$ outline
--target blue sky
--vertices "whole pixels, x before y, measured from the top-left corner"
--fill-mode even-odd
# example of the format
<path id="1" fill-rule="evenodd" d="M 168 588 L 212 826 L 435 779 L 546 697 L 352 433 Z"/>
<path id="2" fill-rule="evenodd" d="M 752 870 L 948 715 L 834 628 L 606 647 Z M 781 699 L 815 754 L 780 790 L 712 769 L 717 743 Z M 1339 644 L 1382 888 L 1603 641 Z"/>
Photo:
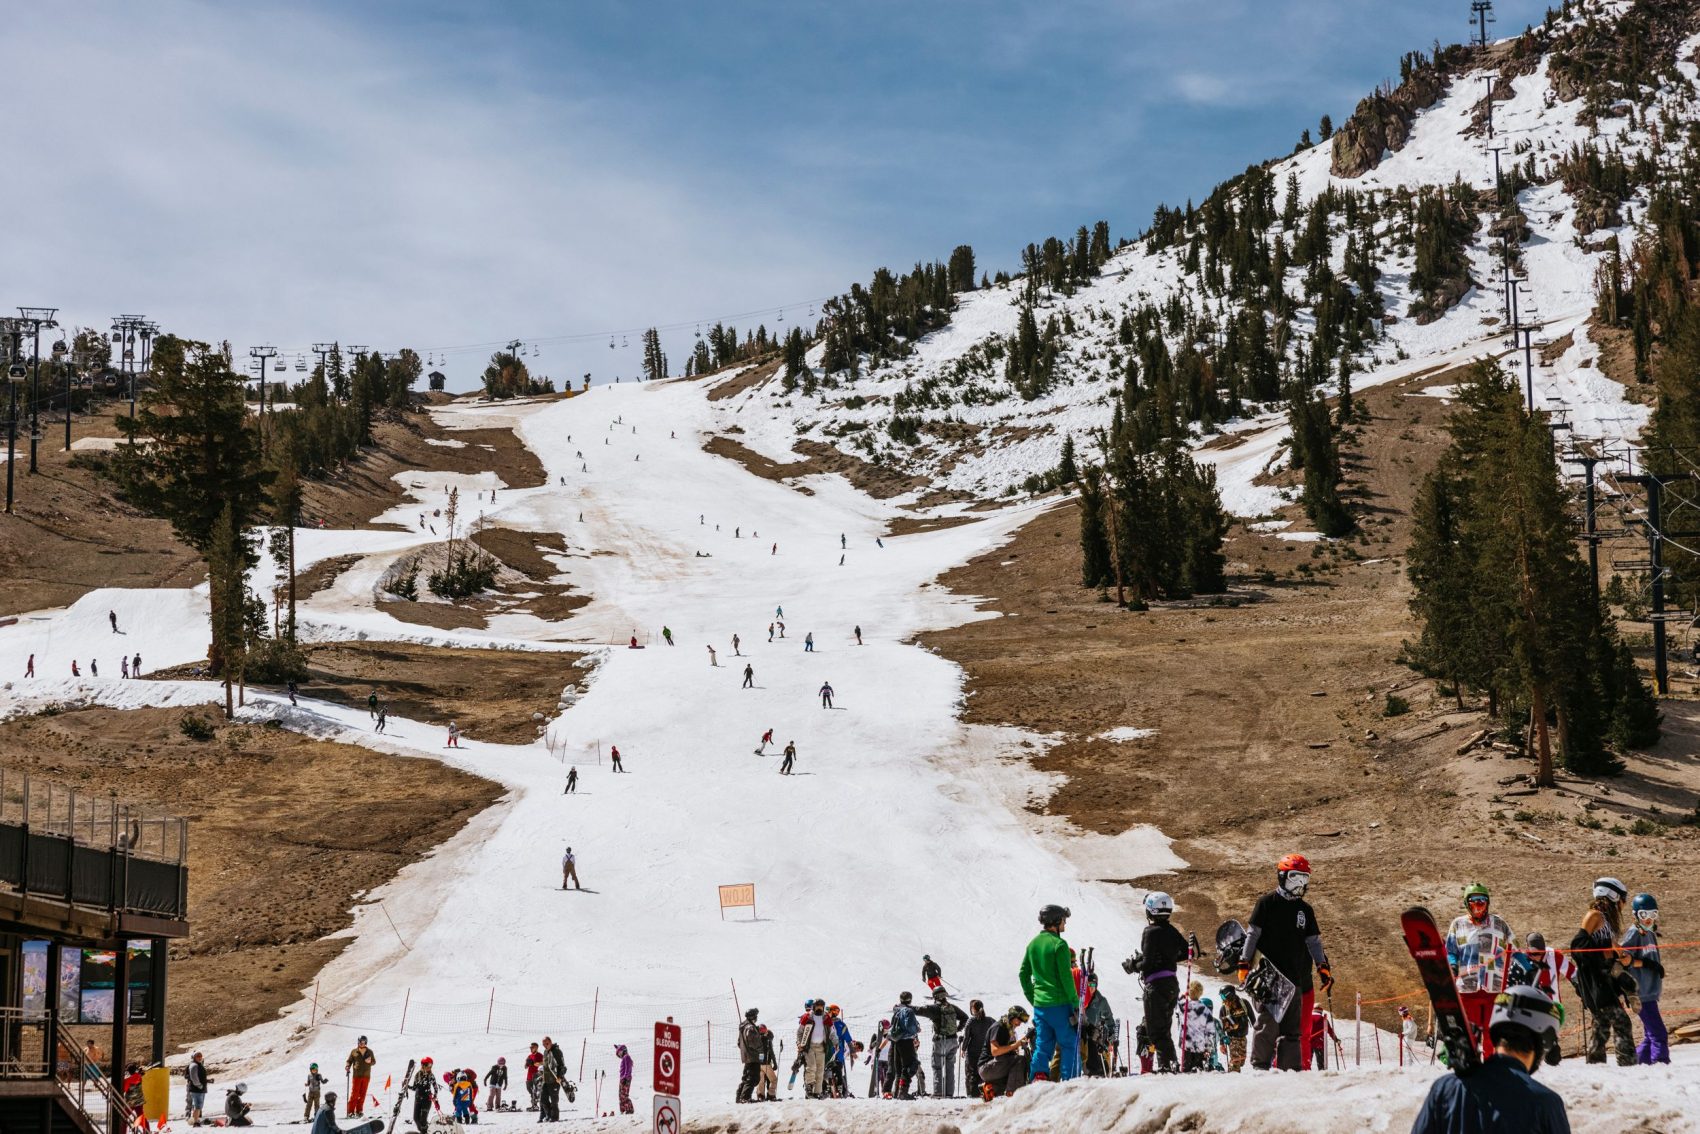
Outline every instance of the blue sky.
<path id="1" fill-rule="evenodd" d="M 325 338 L 380 346 L 457 347 L 447 367 L 458 386 L 482 367 L 488 343 L 683 322 L 793 305 L 837 292 L 883 263 L 900 269 L 969 242 L 986 268 L 1013 267 L 1022 244 L 1106 218 L 1117 236 L 1142 228 L 1156 203 L 1196 197 L 1253 161 L 1285 152 L 1324 112 L 1341 121 L 1406 50 L 1467 37 L 1466 0 L 1160 0 L 866 2 L 559 2 L 101 3 L 23 7 L 7 16 L 12 43 L 46 45 L 0 69 L 0 103 L 33 132 L 38 166 L 0 186 L 0 203 L 30 223 L 0 242 L 1 302 L 58 304 L 74 322 L 102 324 L 119 311 L 145 313 L 186 335 L 297 348 Z M 555 375 L 633 373 L 638 354 L 632 346 L 546 341 L 534 368 Z M 1500 0 L 1499 35 L 1542 17 L 1544 3 Z M 678 369 L 692 336 L 689 327 L 666 340 Z"/>

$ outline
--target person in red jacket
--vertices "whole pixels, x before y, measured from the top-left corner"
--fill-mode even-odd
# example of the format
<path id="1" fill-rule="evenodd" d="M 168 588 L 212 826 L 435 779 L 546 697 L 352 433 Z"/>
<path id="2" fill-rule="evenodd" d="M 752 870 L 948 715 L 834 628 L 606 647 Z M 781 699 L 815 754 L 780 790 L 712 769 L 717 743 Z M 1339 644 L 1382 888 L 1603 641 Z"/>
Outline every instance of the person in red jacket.
<path id="1" fill-rule="evenodd" d="M 1311 1063 L 1317 1070 L 1327 1070 L 1328 1041 L 1338 1041 L 1337 1034 L 1332 1026 L 1332 1019 L 1326 1011 L 1316 1007 L 1312 1013 L 1310 1024 Z"/>
<path id="2" fill-rule="evenodd" d="M 537 1094 L 538 1086 L 538 1076 L 543 1060 L 537 1042 L 531 1042 L 530 1050 L 524 1061 L 525 1077 L 525 1082 L 529 1099 L 528 1111 L 536 1111 L 538 1106 Z"/>

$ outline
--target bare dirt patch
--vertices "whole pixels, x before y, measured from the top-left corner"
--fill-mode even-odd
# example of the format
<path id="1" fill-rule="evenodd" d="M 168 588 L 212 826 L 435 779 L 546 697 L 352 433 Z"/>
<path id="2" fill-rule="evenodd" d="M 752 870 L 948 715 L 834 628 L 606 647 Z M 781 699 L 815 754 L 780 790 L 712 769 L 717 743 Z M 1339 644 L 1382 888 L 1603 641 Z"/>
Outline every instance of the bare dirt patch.
<path id="1" fill-rule="evenodd" d="M 347 642 L 308 646 L 309 679 L 299 685 L 301 694 L 346 705 L 363 706 L 374 690 L 391 713 L 408 719 L 445 724 L 454 719 L 469 739 L 503 743 L 528 743 L 535 739 L 534 712 L 553 715 L 563 686 L 583 679 L 576 654 L 534 651 L 434 647 L 396 642 Z"/>
<path id="2" fill-rule="evenodd" d="M 190 1044 L 273 1019 L 346 944 L 323 938 L 348 926 L 356 895 L 386 883 L 397 871 L 448 839 L 503 793 L 499 785 L 461 771 L 343 744 L 311 740 L 275 727 L 220 724 L 215 739 L 198 743 L 182 735 L 177 723 L 189 714 L 217 721 L 211 706 L 204 709 L 79 710 L 0 723 L 0 765 L 96 797 L 113 792 L 125 803 L 190 819 L 190 936 L 173 944 L 168 1004 L 172 1044 Z M 432 790 L 420 792 L 420 777 L 427 776 Z"/>
<path id="3" fill-rule="evenodd" d="M 708 391 L 707 401 L 719 401 L 732 397 L 761 385 L 777 376 L 782 366 L 782 359 L 774 360 L 751 367 L 732 377 L 721 381 Z"/>
<path id="4" fill-rule="evenodd" d="M 197 554 L 177 540 L 168 523 L 145 514 L 116 498 L 111 484 L 94 470 L 109 458 L 102 450 L 63 451 L 63 421 L 43 417 L 37 474 L 29 475 L 26 430 L 20 426 L 13 515 L 0 514 L 0 575 L 7 583 L 0 591 L 0 615 L 67 605 L 96 587 L 189 587 L 204 578 L 205 568 Z M 73 418 L 73 443 L 92 438 L 118 438 L 114 417 L 119 403 L 102 403 L 97 412 Z"/>
<path id="5" fill-rule="evenodd" d="M 359 563 L 363 556 L 350 554 L 323 560 L 296 575 L 296 595 L 298 603 L 305 602 L 314 595 L 329 588 L 341 574 Z"/>
<path id="6" fill-rule="evenodd" d="M 1465 882 L 1484 880 L 1513 928 L 1567 941 L 1596 875 L 1611 872 L 1687 906 L 1700 897 L 1700 872 L 1689 869 L 1700 835 L 1691 825 L 1634 836 L 1629 825 L 1654 805 L 1668 818 L 1692 808 L 1700 780 L 1692 768 L 1700 724 L 1676 731 L 1625 779 L 1512 797 L 1498 781 L 1532 768 L 1495 751 L 1457 756 L 1457 746 L 1480 727 L 1480 713 L 1461 713 L 1396 661 L 1402 640 L 1413 634 L 1402 558 L 1413 494 L 1444 445 L 1445 405 L 1404 393 L 1446 377 L 1428 376 L 1359 394 L 1370 416 L 1344 452 L 1348 493 L 1363 526 L 1350 543 L 1297 543 L 1235 527 L 1228 544 L 1232 590 L 1223 605 L 1177 604 L 1128 613 L 1079 586 L 1078 513 L 1066 503 L 1031 521 L 1010 543 L 943 577 L 952 590 L 983 595 L 1004 616 L 920 639 L 964 666 L 969 678 L 968 721 L 1012 724 L 1066 738 L 1033 760 L 1037 767 L 1067 777 L 1043 809 L 1105 834 L 1152 822 L 1172 838 L 1190 870 L 1146 883 L 1176 892 L 1184 926 L 1205 936 L 1225 917 L 1245 917 L 1257 895 L 1272 886 L 1275 859 L 1292 850 L 1310 855 L 1317 872 L 1313 895 L 1341 984 L 1337 1004 L 1402 994 L 1417 986 L 1394 921 L 1402 906 L 1420 901 L 1449 917 Z M 1588 800 L 1622 815 L 1595 830 L 1576 823 Z M 1155 736 L 1119 745 L 1096 737 L 1120 725 L 1156 729 Z M 1700 956 L 1672 963 L 1673 980 L 1690 989 L 1700 978 Z M 1408 715 L 1384 718 L 1390 691 L 1412 704 Z"/>

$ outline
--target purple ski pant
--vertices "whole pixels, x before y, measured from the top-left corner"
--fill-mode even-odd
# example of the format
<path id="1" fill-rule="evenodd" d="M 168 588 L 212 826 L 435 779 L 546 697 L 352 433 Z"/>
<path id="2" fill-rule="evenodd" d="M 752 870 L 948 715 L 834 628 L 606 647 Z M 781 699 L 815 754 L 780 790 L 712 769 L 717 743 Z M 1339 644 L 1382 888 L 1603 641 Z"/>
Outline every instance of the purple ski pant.
<path id="1" fill-rule="evenodd" d="M 1641 1064 L 1670 1063 L 1668 1033 L 1662 1018 L 1657 1001 L 1641 1001 L 1638 1014 L 1643 1028 L 1643 1037 L 1637 1048 L 1637 1062 Z"/>

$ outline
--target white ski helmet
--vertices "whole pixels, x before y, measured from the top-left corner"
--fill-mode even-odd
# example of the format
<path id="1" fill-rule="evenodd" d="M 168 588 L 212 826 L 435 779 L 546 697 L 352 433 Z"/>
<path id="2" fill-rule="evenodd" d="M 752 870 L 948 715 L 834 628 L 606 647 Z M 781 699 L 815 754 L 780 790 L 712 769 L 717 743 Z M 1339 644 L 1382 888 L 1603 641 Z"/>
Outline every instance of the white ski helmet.
<path id="1" fill-rule="evenodd" d="M 1174 903 L 1172 897 L 1167 893 L 1158 891 L 1149 893 L 1144 900 L 1144 908 L 1148 915 L 1158 918 L 1168 918 L 1174 911 Z"/>
<path id="2" fill-rule="evenodd" d="M 1627 899 L 1629 895 L 1627 888 L 1620 880 L 1612 877 L 1603 877 L 1596 880 L 1593 887 L 1592 896 L 1596 898 L 1607 898 L 1613 901 L 1621 903 Z"/>
<path id="3" fill-rule="evenodd" d="M 240 1096 L 246 1093 L 247 1085 L 245 1082 L 238 1082 L 233 1089 L 234 1093 Z"/>
<path id="4" fill-rule="evenodd" d="M 1501 993 L 1495 1000 L 1489 1026 L 1489 1036 L 1497 1042 L 1507 1028 L 1525 1029 L 1532 1036 L 1537 1054 L 1544 1054 L 1550 1050 L 1556 1050 L 1562 1009 L 1556 1006 L 1551 996 L 1541 989 L 1531 986 L 1518 986 Z"/>

